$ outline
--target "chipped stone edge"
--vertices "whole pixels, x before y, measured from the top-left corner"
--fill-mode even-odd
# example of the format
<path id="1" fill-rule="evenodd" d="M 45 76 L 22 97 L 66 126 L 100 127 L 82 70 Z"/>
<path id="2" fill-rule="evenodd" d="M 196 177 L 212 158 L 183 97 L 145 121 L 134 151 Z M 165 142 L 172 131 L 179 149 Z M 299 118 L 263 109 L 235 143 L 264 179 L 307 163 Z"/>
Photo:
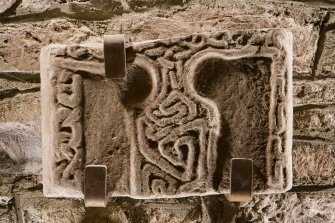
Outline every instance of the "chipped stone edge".
<path id="1" fill-rule="evenodd" d="M 41 85 L 41 95 L 48 95 L 41 98 L 42 124 L 42 157 L 43 169 L 42 173 L 43 175 L 42 179 L 43 185 L 43 192 L 46 197 L 66 197 L 83 198 L 83 193 L 80 191 L 72 189 L 65 187 L 57 186 L 54 181 L 54 168 L 53 164 L 54 156 L 54 135 L 50 134 L 54 128 L 53 124 L 54 122 L 54 117 L 51 112 L 48 108 L 53 107 L 51 99 L 49 100 L 52 96 L 52 87 L 50 81 L 50 76 L 53 76 L 54 69 L 53 68 L 54 64 L 50 63 L 50 59 L 53 53 L 57 52 L 59 49 L 64 47 L 66 45 L 53 44 L 46 47 L 42 48 L 40 56 L 41 82 L 44 82 Z M 59 191 L 64 191 L 60 194 Z"/>

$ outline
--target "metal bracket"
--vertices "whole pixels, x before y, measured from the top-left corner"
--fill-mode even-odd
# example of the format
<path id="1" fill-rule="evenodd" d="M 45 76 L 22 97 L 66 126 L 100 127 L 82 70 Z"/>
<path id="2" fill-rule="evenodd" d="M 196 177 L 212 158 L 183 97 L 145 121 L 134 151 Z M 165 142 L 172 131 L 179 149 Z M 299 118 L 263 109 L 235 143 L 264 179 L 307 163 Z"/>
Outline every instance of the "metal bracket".
<path id="1" fill-rule="evenodd" d="M 85 207 L 106 207 L 107 203 L 106 200 L 107 172 L 107 167 L 104 165 L 88 165 L 85 169 L 85 176 L 84 195 Z"/>
<path id="2" fill-rule="evenodd" d="M 120 79 L 125 78 L 126 74 L 126 61 L 125 42 L 125 38 L 123 34 L 119 34 L 115 35 L 105 35 L 104 38 L 104 49 L 105 71 L 105 75 L 107 78 Z"/>
<path id="3" fill-rule="evenodd" d="M 253 162 L 251 159 L 239 158 L 233 158 L 235 159 L 231 159 L 230 182 L 230 194 L 226 196 L 229 201 L 236 202 L 248 202 L 251 200 L 253 187 Z"/>

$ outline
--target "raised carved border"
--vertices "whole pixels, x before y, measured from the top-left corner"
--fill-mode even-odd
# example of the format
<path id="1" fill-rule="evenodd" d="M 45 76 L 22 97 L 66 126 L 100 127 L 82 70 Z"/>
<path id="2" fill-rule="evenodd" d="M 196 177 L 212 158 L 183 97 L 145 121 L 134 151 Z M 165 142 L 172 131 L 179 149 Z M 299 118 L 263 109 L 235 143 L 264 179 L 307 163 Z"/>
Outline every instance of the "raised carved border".
<path id="1" fill-rule="evenodd" d="M 255 191 L 260 194 L 285 192 L 290 189 L 292 185 L 292 162 L 291 158 L 292 138 L 293 101 L 292 96 L 292 34 L 286 30 L 276 29 L 271 30 L 225 31 L 223 32 L 229 32 L 231 37 L 238 35 L 242 36 L 247 34 L 254 37 L 254 43 L 251 43 L 247 46 L 240 45 L 239 40 L 229 40 L 237 45 L 223 49 L 219 49 L 211 50 L 209 55 L 206 51 L 199 52 L 194 58 L 199 59 L 204 58 L 208 55 L 230 60 L 248 57 L 267 57 L 272 59 L 271 71 L 272 75 L 271 77 L 272 95 L 278 95 L 278 97 L 271 99 L 270 112 L 269 116 L 275 117 L 270 124 L 270 130 L 271 136 L 266 149 L 266 161 L 267 189 L 262 191 Z M 42 121 L 43 173 L 44 193 L 46 196 L 59 197 L 83 197 L 81 185 L 72 185 L 67 182 L 62 183 L 56 182 L 54 166 L 55 160 L 55 131 L 58 127 L 54 125 L 56 114 L 56 108 L 54 104 L 55 93 L 52 80 L 55 76 L 59 76 L 61 70 L 84 71 L 104 76 L 104 70 L 102 60 L 102 44 L 79 45 L 78 46 L 52 45 L 43 49 L 41 54 L 42 106 Z M 70 55 L 72 59 L 61 64 L 59 58 L 65 57 L 69 48 L 84 49 L 98 60 L 85 63 L 76 54 Z M 167 40 L 158 40 L 141 43 L 136 43 L 131 46 L 135 52 L 140 52 L 160 41 L 181 41 L 189 37 L 180 37 Z M 139 60 L 135 59 L 134 63 L 146 69 L 146 65 Z M 220 35 L 221 31 L 217 33 L 206 34 L 209 38 Z M 139 198 L 145 198 L 138 194 L 129 194 L 129 196 Z M 220 192 L 214 192 L 210 194 L 221 193 L 229 193 L 228 189 Z M 80 169 L 84 163 L 76 163 Z M 79 112 L 77 116 L 79 121 L 81 117 Z M 78 148 L 83 150 L 82 144 Z M 118 195 L 117 191 L 111 194 Z M 75 172 L 80 175 L 80 171 Z M 83 161 L 82 157 L 78 160 Z M 188 197 L 193 194 L 187 194 Z M 177 195 L 174 197 L 181 197 Z"/>

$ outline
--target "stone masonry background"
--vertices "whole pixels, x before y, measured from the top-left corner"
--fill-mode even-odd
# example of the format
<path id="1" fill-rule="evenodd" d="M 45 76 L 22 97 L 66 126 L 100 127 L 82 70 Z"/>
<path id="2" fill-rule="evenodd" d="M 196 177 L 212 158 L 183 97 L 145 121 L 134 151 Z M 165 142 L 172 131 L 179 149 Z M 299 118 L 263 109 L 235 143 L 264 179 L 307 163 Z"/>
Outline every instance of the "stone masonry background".
<path id="1" fill-rule="evenodd" d="M 294 1 L 256 0 L 252 1 L 228 0 L 45 0 L 0 0 L 0 166 L 22 165 L 10 173 L 0 170 L 0 223 L 47 222 L 67 223 L 72 222 L 228 222 L 335 222 L 335 19 L 335 0 L 315 1 Z M 111 198 L 107 209 L 93 208 L 85 209 L 83 201 L 74 199 L 52 199 L 43 197 L 40 171 L 41 167 L 40 94 L 39 61 L 40 50 L 43 46 L 53 43 L 76 43 L 101 42 L 104 34 L 124 33 L 132 41 L 139 41 L 170 37 L 180 35 L 229 29 L 237 29 L 286 28 L 292 31 L 294 39 L 294 56 L 293 71 L 294 87 L 293 188 L 285 194 L 263 195 L 254 196 L 251 202 L 240 205 L 228 202 L 224 196 L 195 197 L 179 199 L 155 200 L 135 200 L 127 198 Z M 13 150 L 19 157 L 10 164 L 4 150 Z M 28 174 L 21 170 L 28 166 L 35 174 Z"/>

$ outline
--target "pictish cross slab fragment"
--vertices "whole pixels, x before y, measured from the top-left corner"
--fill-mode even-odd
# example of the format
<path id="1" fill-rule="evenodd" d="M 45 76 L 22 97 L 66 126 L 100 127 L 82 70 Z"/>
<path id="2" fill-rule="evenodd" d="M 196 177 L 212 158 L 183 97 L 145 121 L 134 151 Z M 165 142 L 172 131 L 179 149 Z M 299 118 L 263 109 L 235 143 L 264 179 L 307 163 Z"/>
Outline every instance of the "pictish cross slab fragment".
<path id="1" fill-rule="evenodd" d="M 230 159 L 235 158 L 245 158 L 253 161 L 253 193 L 274 193 L 287 191 L 291 187 L 292 181 L 291 146 L 292 139 L 292 36 L 290 32 L 280 29 L 224 31 L 214 33 L 194 34 L 187 36 L 125 44 L 126 72 L 124 79 L 115 79 L 105 71 L 105 65 L 110 66 L 115 55 L 108 57 L 104 56 L 103 44 L 79 45 L 51 45 L 43 49 L 41 56 L 43 173 L 44 195 L 54 197 L 83 197 L 84 171 L 86 165 L 105 165 L 107 169 L 107 192 L 109 196 L 128 196 L 141 199 L 152 198 L 169 198 L 226 193 L 230 193 Z"/>

